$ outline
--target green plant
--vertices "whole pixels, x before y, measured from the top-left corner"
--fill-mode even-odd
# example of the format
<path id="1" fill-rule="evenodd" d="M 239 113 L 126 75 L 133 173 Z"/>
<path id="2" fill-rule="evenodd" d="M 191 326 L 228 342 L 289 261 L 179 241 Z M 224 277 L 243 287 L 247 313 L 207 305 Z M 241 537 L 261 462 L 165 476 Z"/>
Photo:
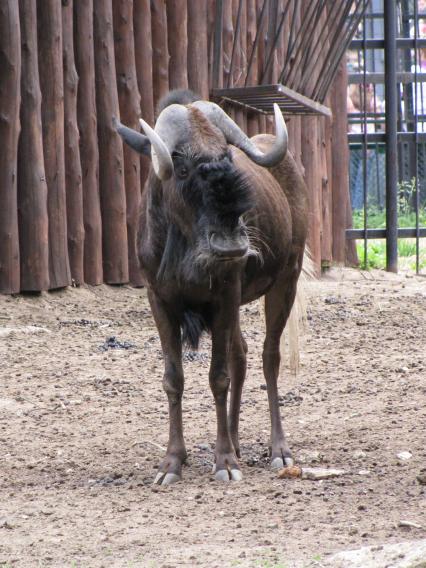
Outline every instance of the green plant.
<path id="1" fill-rule="evenodd" d="M 398 189 L 398 213 L 405 214 L 410 212 L 416 191 L 416 178 L 414 177 L 410 180 L 404 180 L 398 183 L 397 187 Z"/>
<path id="2" fill-rule="evenodd" d="M 364 241 L 357 241 L 357 253 L 360 261 L 360 265 L 367 270 L 372 269 L 384 269 L 386 265 L 386 244 L 385 240 L 369 240 L 367 246 L 367 264 L 365 263 L 364 254 Z M 415 271 L 416 269 L 416 243 L 415 239 L 400 239 L 398 242 L 398 253 L 401 269 Z M 420 271 L 426 268 L 426 242 L 420 241 L 419 262 Z"/>
<path id="3" fill-rule="evenodd" d="M 386 228 L 386 213 L 384 209 L 380 210 L 373 207 L 367 210 L 367 228 L 375 229 L 376 228 Z M 416 227 L 416 214 L 413 210 L 398 214 L 398 226 L 402 228 L 412 227 Z M 364 210 L 353 210 L 353 227 L 356 229 L 364 229 Z M 419 226 L 426 226 L 426 209 L 422 208 L 419 212 Z"/>

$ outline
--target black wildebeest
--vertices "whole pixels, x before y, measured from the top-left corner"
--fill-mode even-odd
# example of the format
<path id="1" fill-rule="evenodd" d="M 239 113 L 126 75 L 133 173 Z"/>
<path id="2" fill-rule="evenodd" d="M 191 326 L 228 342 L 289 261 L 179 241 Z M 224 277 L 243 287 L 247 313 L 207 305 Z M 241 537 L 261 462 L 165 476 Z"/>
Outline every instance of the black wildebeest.
<path id="1" fill-rule="evenodd" d="M 263 361 L 271 419 L 271 466 L 276 469 L 292 462 L 291 455 L 282 426 L 279 410 L 277 384 L 280 360 L 280 339 L 294 301 L 304 253 L 308 213 L 306 188 L 292 156 L 287 152 L 287 132 L 281 112 L 275 104 L 276 135 L 259 135 L 250 140 L 223 110 L 214 103 L 199 100 L 189 91 L 170 92 L 160 105 L 160 112 L 154 130 L 141 119 L 145 136 L 113 121 L 120 135 L 135 150 L 150 156 L 152 164 L 148 181 L 143 192 L 138 250 L 142 270 L 147 283 L 149 300 L 161 340 L 165 366 L 163 385 L 168 397 L 170 422 L 169 442 L 166 455 L 160 466 L 155 482 L 163 485 L 179 480 L 186 452 L 183 434 L 181 402 L 184 386 L 182 362 L 182 344 L 186 342 L 195 348 L 204 329 L 211 332 L 212 350 L 209 380 L 215 402 L 217 418 L 217 440 L 215 448 L 215 478 L 221 480 L 242 479 L 237 459 L 240 455 L 238 428 L 242 386 L 245 378 L 247 346 L 240 329 L 239 307 L 265 295 L 266 338 L 264 342 Z M 230 383 L 231 393 L 228 417 L 227 398 Z"/>

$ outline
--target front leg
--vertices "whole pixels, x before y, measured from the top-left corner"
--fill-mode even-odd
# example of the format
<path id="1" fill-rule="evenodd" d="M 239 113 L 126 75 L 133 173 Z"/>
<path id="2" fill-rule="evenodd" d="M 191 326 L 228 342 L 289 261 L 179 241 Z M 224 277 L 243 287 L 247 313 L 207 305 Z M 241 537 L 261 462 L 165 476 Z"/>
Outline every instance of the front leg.
<path id="1" fill-rule="evenodd" d="M 182 465 L 186 459 L 187 455 L 183 436 L 182 413 L 182 407 L 181 403 L 184 386 L 184 378 L 182 364 L 182 350 L 180 326 L 175 314 L 150 290 L 148 295 L 152 311 L 160 337 L 164 359 L 164 366 L 163 387 L 168 397 L 169 411 L 169 440 L 166 454 L 160 466 L 154 483 L 164 485 L 173 483 L 181 479 Z"/>
<path id="2" fill-rule="evenodd" d="M 215 402 L 217 421 L 217 438 L 215 452 L 215 478 L 221 481 L 238 480 L 242 479 L 235 450 L 230 435 L 227 412 L 227 397 L 230 383 L 229 366 L 229 358 L 232 336 L 238 320 L 239 294 L 231 289 L 222 298 L 221 304 L 217 307 L 212 326 L 212 356 L 209 377 L 209 381 Z"/>

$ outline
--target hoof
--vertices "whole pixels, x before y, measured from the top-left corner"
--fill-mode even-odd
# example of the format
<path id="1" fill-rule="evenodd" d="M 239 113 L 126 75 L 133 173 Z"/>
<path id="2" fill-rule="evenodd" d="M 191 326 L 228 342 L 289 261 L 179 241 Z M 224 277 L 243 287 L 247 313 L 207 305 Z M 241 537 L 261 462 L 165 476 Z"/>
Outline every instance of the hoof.
<path id="1" fill-rule="evenodd" d="M 162 485 L 167 485 L 175 483 L 181 480 L 180 476 L 174 473 L 169 473 L 161 472 L 162 471 L 158 472 L 154 480 L 153 484 Z"/>
<path id="2" fill-rule="evenodd" d="M 226 481 L 224 482 L 233 481 L 241 481 L 243 476 L 242 477 L 242 473 L 239 469 L 235 469 L 227 470 L 223 469 L 215 472 L 215 479 L 218 481 Z"/>
<path id="3" fill-rule="evenodd" d="M 285 457 L 284 459 L 280 457 L 275 457 L 271 462 L 271 469 L 274 471 L 281 469 L 285 466 L 287 467 L 295 465 L 294 464 L 294 460 L 290 457 Z"/>
<path id="4" fill-rule="evenodd" d="M 233 481 L 241 481 L 243 477 L 241 470 L 237 469 L 232 469 L 231 472 L 231 477 Z"/>
<path id="5" fill-rule="evenodd" d="M 271 462 L 271 469 L 274 471 L 281 469 L 284 467 L 284 462 L 282 458 L 278 457 L 275 457 Z"/>

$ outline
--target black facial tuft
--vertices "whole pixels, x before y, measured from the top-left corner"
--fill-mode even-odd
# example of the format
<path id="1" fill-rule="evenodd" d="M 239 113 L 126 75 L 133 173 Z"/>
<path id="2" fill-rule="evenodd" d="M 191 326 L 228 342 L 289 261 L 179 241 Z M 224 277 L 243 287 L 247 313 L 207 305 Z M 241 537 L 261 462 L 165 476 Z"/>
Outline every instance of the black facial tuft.
<path id="1" fill-rule="evenodd" d="M 212 223 L 233 227 L 237 225 L 239 217 L 253 206 L 249 185 L 245 179 L 244 174 L 237 170 L 231 160 L 230 156 L 226 155 L 221 159 L 210 161 L 200 160 L 197 166 L 192 164 L 192 168 L 187 167 L 189 174 L 185 181 L 177 174 L 176 180 L 185 201 L 197 211 L 199 216 L 207 219 Z M 182 167 L 179 163 L 178 170 Z"/>
<path id="2" fill-rule="evenodd" d="M 206 185 L 203 195 L 204 206 L 211 215 L 219 220 L 224 221 L 225 224 L 236 225 L 240 216 L 251 208 L 253 205 L 250 192 L 250 188 L 243 174 L 237 170 L 230 160 L 226 158 L 218 162 L 212 162 L 199 165 L 200 174 Z"/>

